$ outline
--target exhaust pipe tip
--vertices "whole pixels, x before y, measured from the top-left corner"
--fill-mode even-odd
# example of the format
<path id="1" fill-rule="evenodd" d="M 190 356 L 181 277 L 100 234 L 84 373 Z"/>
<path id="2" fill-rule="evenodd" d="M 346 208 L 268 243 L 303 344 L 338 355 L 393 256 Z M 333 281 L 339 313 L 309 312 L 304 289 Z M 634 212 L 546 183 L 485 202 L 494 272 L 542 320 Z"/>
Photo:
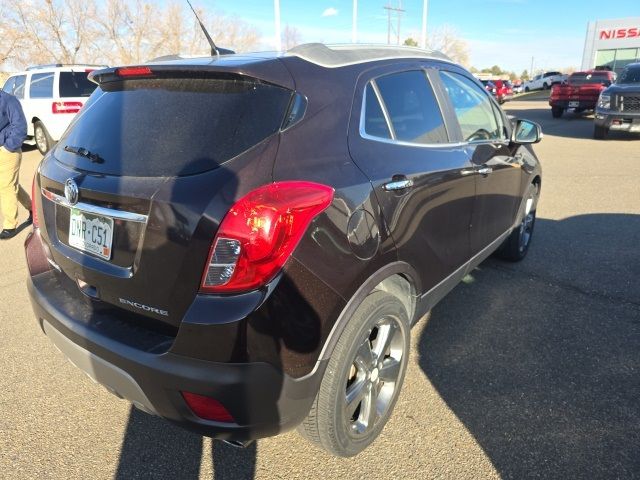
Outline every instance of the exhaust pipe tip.
<path id="1" fill-rule="evenodd" d="M 235 448 L 239 448 L 243 449 L 247 447 L 252 444 L 254 440 L 243 441 L 235 440 L 221 440 L 222 442 Z"/>

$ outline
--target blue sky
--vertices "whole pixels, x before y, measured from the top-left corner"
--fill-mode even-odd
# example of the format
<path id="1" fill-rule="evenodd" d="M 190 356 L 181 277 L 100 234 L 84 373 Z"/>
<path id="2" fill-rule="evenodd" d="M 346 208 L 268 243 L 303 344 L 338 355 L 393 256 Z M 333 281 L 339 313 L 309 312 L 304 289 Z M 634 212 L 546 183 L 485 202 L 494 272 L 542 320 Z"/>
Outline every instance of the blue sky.
<path id="1" fill-rule="evenodd" d="M 580 65 L 588 21 L 609 18 L 640 17 L 640 0 L 614 0 L 615 8 L 603 8 L 603 2 L 588 0 L 473 0 L 467 1 L 445 0 L 429 0 L 428 29 L 447 24 L 456 28 L 469 45 L 471 65 L 482 68 L 497 64 L 504 68 L 518 72 L 530 68 L 532 55 L 534 59 L 534 68 L 551 69 Z M 281 22 L 296 27 L 301 33 L 303 42 L 320 41 L 334 43 L 351 41 L 352 0 L 281 0 Z M 263 49 L 273 48 L 273 0 L 199 0 L 194 4 L 217 9 L 240 18 L 256 26 L 263 35 Z M 386 12 L 382 8 L 386 3 L 397 4 L 397 0 L 358 0 L 358 42 L 385 43 L 387 38 Z M 406 11 L 402 19 L 401 34 L 402 39 L 410 36 L 420 39 L 422 0 L 405 0 L 401 3 Z"/>

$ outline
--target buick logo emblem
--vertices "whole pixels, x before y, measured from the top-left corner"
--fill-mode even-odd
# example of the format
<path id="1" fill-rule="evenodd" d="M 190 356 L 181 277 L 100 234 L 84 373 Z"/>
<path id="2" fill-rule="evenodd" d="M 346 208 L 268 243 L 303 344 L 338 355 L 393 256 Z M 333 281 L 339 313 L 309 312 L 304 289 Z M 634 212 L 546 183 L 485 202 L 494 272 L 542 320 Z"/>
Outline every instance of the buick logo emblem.
<path id="1" fill-rule="evenodd" d="M 79 192 L 78 187 L 76 183 L 73 179 L 70 178 L 66 180 L 64 187 L 64 191 L 65 197 L 68 203 L 73 206 L 78 203 L 79 196 Z"/>

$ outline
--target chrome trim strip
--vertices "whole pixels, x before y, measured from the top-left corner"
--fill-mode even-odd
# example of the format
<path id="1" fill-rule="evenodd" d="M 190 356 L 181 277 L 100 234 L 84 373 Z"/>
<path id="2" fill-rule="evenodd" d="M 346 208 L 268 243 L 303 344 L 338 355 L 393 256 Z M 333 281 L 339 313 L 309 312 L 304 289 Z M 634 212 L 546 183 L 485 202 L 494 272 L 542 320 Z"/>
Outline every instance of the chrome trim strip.
<path id="1" fill-rule="evenodd" d="M 44 197 L 56 204 L 69 209 L 77 209 L 91 214 L 98 215 L 131 222 L 146 223 L 148 219 L 147 215 L 140 214 L 98 206 L 82 202 L 72 205 L 67 201 L 65 197 L 58 195 L 43 188 L 41 188 L 41 192 Z"/>
<path id="2" fill-rule="evenodd" d="M 380 91 L 375 80 L 372 80 L 370 83 L 377 99 L 380 107 L 383 113 L 392 140 L 397 140 L 397 136 L 393 125 L 391 121 L 389 113 L 385 102 L 384 102 Z M 366 88 L 365 91 L 365 96 L 364 100 L 365 110 L 365 114 L 366 116 Z M 366 118 L 364 115 L 363 118 Z"/>

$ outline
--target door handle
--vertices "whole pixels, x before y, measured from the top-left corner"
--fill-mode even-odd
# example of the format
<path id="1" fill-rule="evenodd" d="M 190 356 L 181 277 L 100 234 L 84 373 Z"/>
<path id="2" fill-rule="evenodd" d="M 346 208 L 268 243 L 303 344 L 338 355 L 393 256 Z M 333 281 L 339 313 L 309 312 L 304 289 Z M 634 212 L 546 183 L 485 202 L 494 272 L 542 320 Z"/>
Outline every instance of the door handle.
<path id="1" fill-rule="evenodd" d="M 404 177 L 395 177 L 394 175 L 394 179 L 390 182 L 384 184 L 382 188 L 386 191 L 396 191 L 403 190 L 409 188 L 413 186 L 413 181 Z"/>
<path id="2" fill-rule="evenodd" d="M 475 169 L 464 169 L 460 171 L 460 175 L 466 176 L 475 174 L 479 174 L 485 176 L 489 175 L 493 170 L 491 167 L 487 166 L 482 166 L 482 167 Z"/>

